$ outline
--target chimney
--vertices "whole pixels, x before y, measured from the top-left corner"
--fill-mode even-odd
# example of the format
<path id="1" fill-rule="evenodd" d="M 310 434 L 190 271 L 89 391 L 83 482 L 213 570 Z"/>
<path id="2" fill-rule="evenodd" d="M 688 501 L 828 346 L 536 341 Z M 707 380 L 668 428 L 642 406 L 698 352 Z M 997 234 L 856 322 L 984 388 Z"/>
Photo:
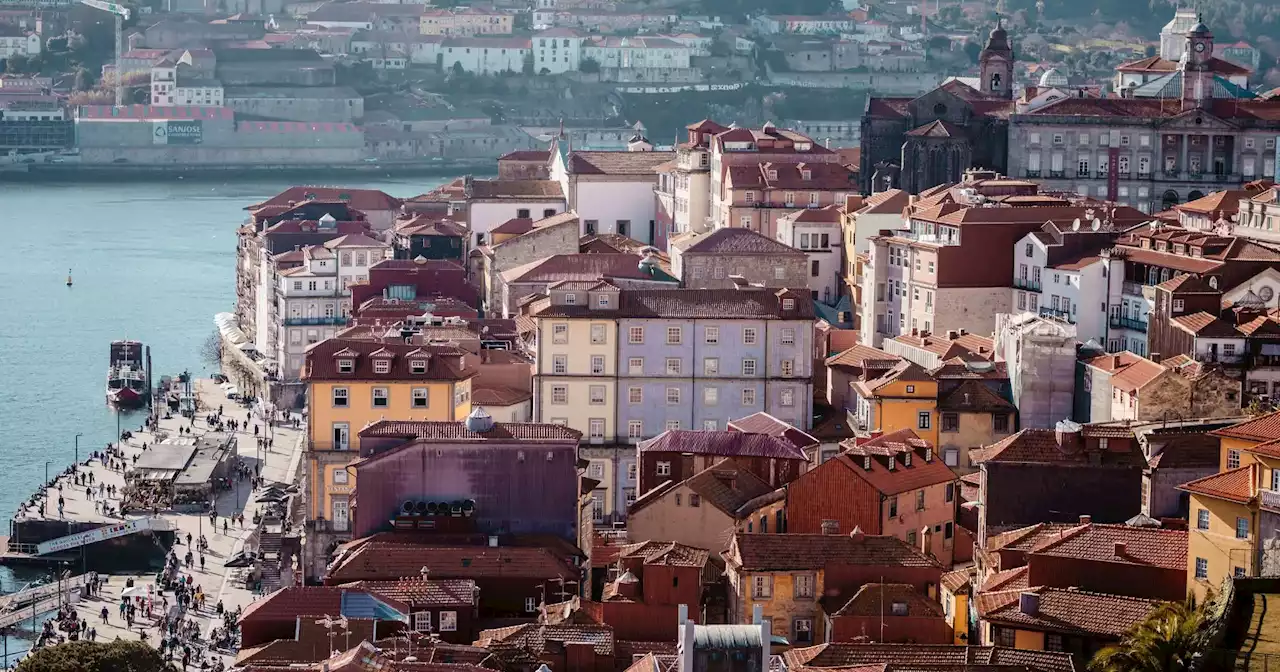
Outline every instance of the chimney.
<path id="1" fill-rule="evenodd" d="M 684 625 L 688 620 L 688 604 L 680 604 L 678 607 L 678 625 Z"/>
<path id="2" fill-rule="evenodd" d="M 922 528 L 920 535 L 920 548 L 918 549 L 922 555 L 929 557 L 933 557 L 931 550 L 932 527 L 927 525 Z"/>
<path id="3" fill-rule="evenodd" d="M 958 330 L 958 334 L 961 336 L 967 335 L 968 333 L 966 328 L 961 328 L 959 329 Z"/>
<path id="4" fill-rule="evenodd" d="M 865 534 L 860 526 L 855 525 L 849 536 L 852 541 L 856 543 L 861 542 L 865 538 Z"/>
<path id="5" fill-rule="evenodd" d="M 911 331 L 911 335 L 915 337 L 916 337 L 920 336 L 920 332 L 918 328 L 913 327 Z"/>
<path id="6" fill-rule="evenodd" d="M 1079 523 L 1083 525 L 1091 524 L 1092 520 L 1091 519 L 1091 515 L 1083 514 L 1079 516 Z"/>
<path id="7" fill-rule="evenodd" d="M 828 519 L 821 522 L 821 534 L 829 536 L 839 534 L 839 520 L 832 520 Z"/>
<path id="8" fill-rule="evenodd" d="M 1019 596 L 1019 611 L 1028 616 L 1038 616 L 1040 603 L 1040 597 L 1037 593 L 1031 592 L 1022 592 Z"/>
<path id="9" fill-rule="evenodd" d="M 955 340 L 958 336 L 958 332 L 954 330 L 948 330 L 946 333 L 947 340 Z"/>
<path id="10" fill-rule="evenodd" d="M 499 543 L 499 539 L 497 535 L 492 535 L 488 537 L 488 546 L 492 548 L 498 547 Z"/>
<path id="11" fill-rule="evenodd" d="M 1125 542 L 1114 542 L 1114 555 L 1118 558 L 1122 558 L 1126 557 L 1127 547 Z"/>

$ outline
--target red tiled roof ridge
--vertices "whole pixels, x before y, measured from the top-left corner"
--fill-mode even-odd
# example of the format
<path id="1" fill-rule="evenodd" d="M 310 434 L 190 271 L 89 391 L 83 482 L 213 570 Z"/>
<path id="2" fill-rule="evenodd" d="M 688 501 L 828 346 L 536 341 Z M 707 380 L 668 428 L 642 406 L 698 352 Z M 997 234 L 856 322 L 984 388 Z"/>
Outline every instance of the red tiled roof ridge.
<path id="1" fill-rule="evenodd" d="M 1280 438 L 1280 409 L 1231 426 L 1209 432 L 1212 435 L 1222 437 L 1262 441 L 1271 441 Z"/>
<path id="2" fill-rule="evenodd" d="M 1254 463 L 1197 479 L 1178 486 L 1179 490 L 1240 503 L 1247 503 L 1255 497 L 1257 463 Z"/>

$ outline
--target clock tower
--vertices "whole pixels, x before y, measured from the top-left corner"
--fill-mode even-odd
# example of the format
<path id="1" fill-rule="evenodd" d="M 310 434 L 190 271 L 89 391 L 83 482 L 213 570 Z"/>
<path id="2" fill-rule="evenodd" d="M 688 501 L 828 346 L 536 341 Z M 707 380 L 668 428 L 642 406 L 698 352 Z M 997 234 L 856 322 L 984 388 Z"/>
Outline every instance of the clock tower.
<path id="1" fill-rule="evenodd" d="M 1207 106 L 1213 97 L 1213 74 L 1210 68 L 1210 62 L 1213 57 L 1213 35 L 1202 21 L 1198 21 L 1186 35 L 1184 52 L 1179 64 L 1182 81 L 1181 97 L 1184 109 L 1197 108 Z"/>

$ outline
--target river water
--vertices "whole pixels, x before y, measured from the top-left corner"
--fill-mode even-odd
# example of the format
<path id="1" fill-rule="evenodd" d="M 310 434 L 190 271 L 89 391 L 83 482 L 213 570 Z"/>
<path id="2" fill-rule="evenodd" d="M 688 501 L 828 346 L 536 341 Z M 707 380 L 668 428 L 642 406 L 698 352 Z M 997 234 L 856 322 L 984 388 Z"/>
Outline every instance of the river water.
<path id="1" fill-rule="evenodd" d="M 145 183 L 0 184 L 0 227 L 5 235 L 0 245 L 0 454 L 4 482 L 0 490 L 0 514 L 7 519 L 44 479 L 47 460 L 52 475 L 73 462 L 77 433 L 81 456 L 114 440 L 117 418 L 105 405 L 104 388 L 110 340 L 135 338 L 151 346 L 155 379 L 187 370 L 210 373 L 200 356 L 201 345 L 214 330 L 213 314 L 234 309 L 236 229 L 246 217 L 243 207 L 266 199 L 295 184 L 337 184 L 353 188 L 375 188 L 402 198 L 429 191 L 444 180 L 428 176 L 377 181 L 267 180 L 186 179 Z M 0 590 L 8 591 L 32 576 L 0 570 Z M 123 418 L 125 428 L 141 424 L 142 416 Z M 75 286 L 64 285 L 70 269 Z"/>

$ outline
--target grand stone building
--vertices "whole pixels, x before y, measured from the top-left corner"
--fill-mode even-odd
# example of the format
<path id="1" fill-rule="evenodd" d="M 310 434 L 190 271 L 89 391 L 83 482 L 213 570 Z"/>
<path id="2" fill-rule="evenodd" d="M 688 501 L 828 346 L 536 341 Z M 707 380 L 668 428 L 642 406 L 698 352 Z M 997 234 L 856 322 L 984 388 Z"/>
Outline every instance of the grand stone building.
<path id="1" fill-rule="evenodd" d="M 1246 97 L 1222 83 L 1240 67 L 1213 56 L 1213 35 L 1205 25 L 1197 22 L 1184 36 L 1184 55 L 1169 78 L 1178 80 L 1166 89 L 1177 95 L 1153 98 L 1136 96 L 1127 88 L 1121 97 L 1067 96 L 1033 108 L 1021 106 L 1009 119 L 1008 175 L 1038 180 L 1048 189 L 1066 191 L 1130 205 L 1152 213 L 1218 191 L 1276 175 L 1276 144 L 1280 131 L 1280 100 L 1262 100 Z"/>
<path id="2" fill-rule="evenodd" d="M 896 186 L 913 194 L 940 184 L 959 182 L 965 169 L 978 166 L 1005 173 L 1008 148 L 1008 117 L 1015 110 L 1012 98 L 1014 54 L 1006 31 L 999 24 L 991 33 L 979 60 L 979 89 L 953 79 L 917 98 L 872 97 L 868 100 L 861 124 L 861 165 L 862 187 L 866 193 Z"/>

